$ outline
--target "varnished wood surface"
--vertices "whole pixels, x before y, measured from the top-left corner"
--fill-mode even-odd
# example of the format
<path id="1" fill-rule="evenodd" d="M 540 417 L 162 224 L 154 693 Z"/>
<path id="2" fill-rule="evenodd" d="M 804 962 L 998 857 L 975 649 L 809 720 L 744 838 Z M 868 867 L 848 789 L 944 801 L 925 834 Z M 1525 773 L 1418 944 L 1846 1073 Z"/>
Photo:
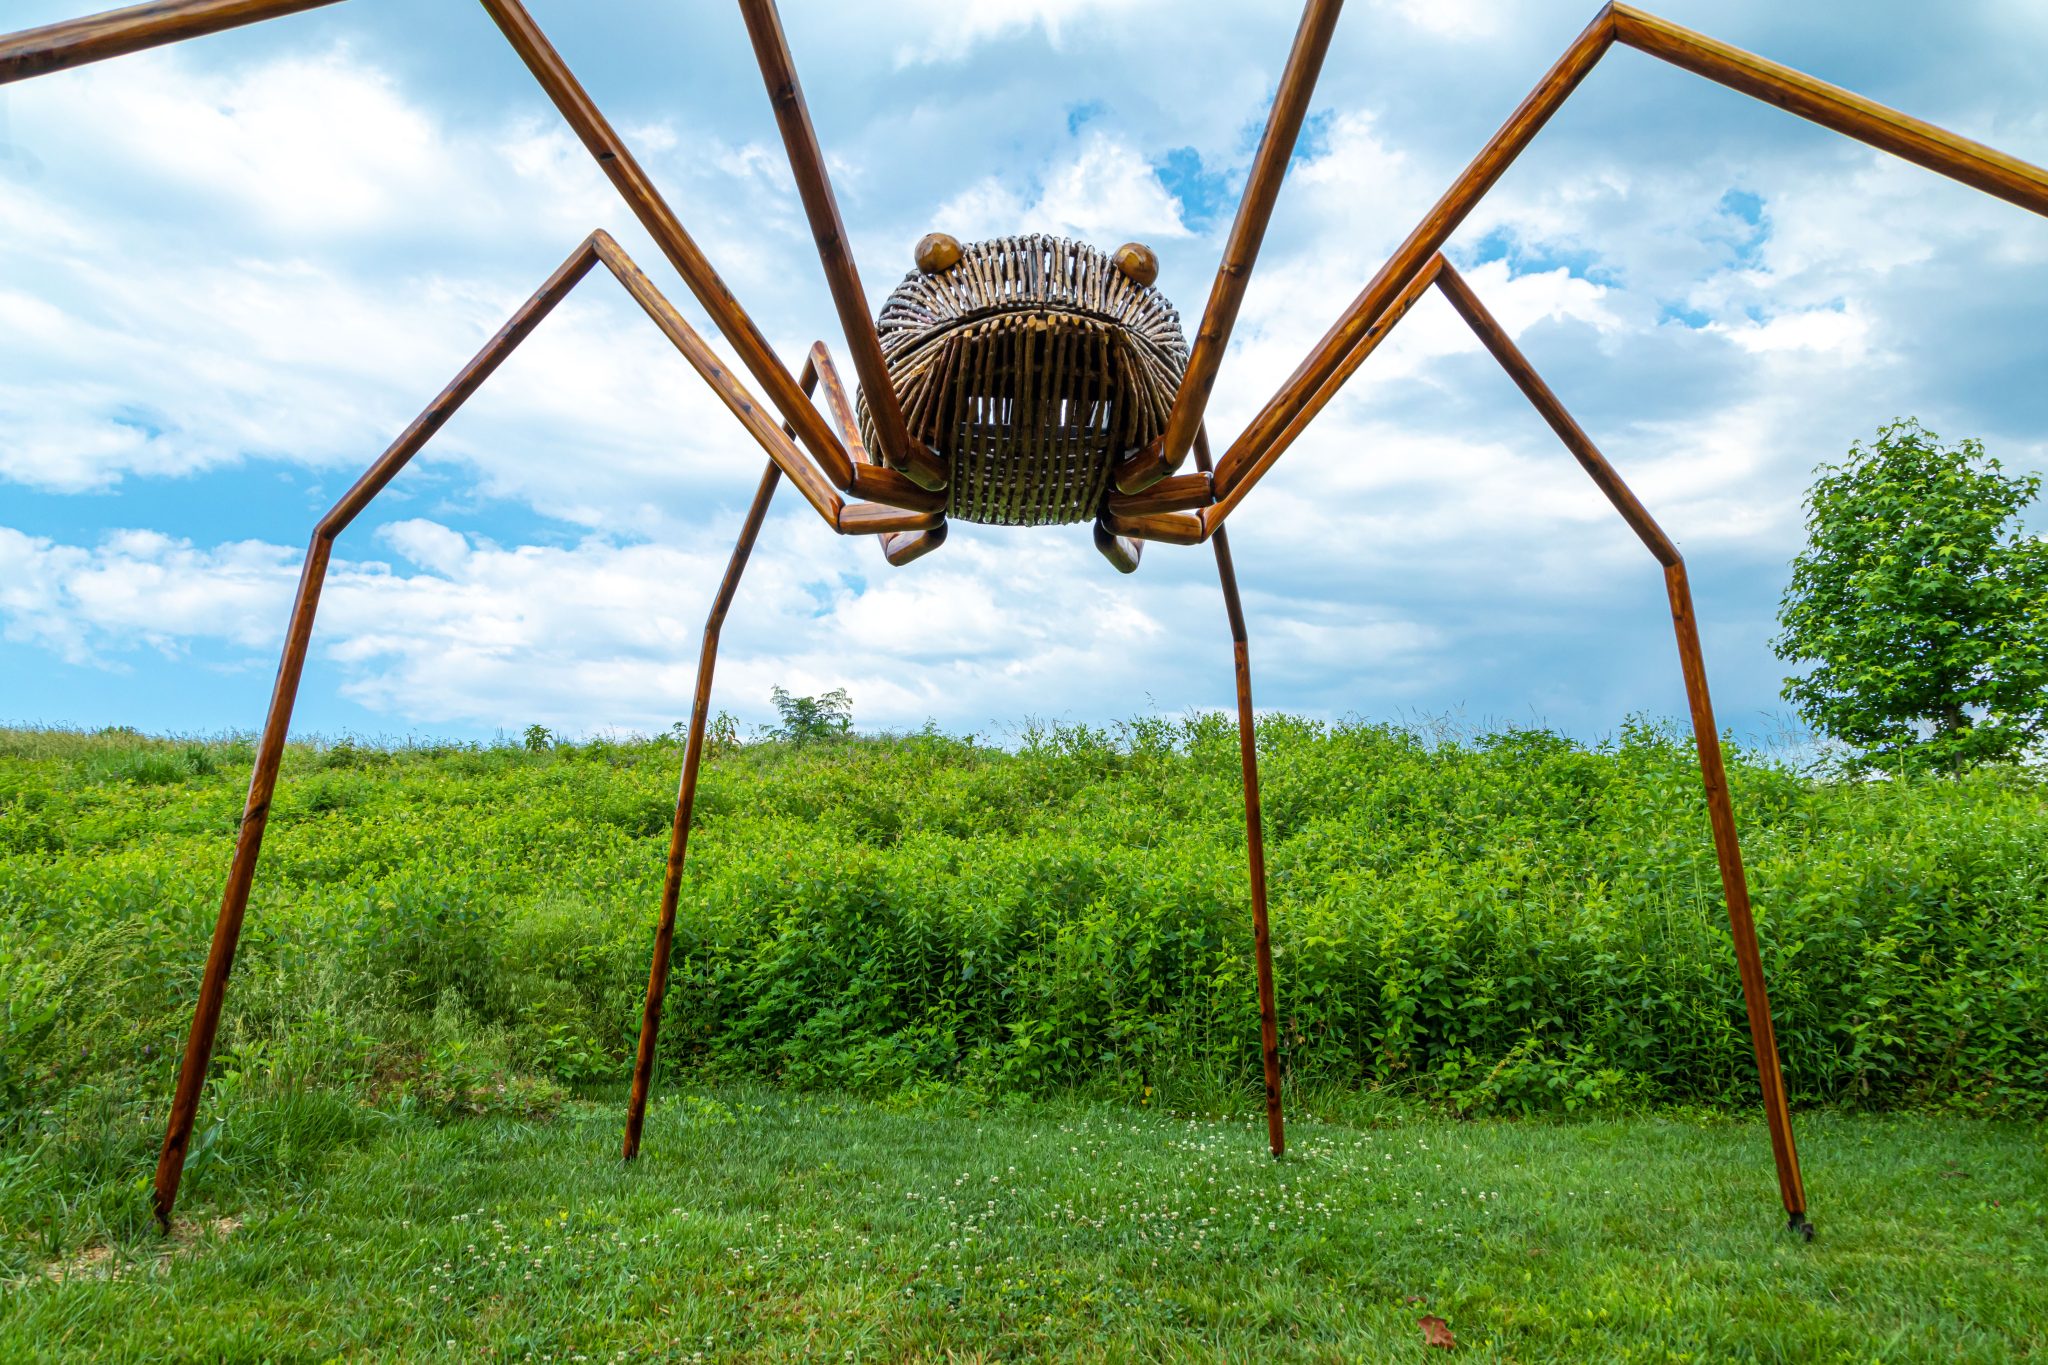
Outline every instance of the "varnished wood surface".
<path id="1" fill-rule="evenodd" d="M 1115 534 L 1179 545 L 1199 544 L 1207 535 L 1200 519 L 1194 515 L 1179 513 L 1161 513 L 1137 516 L 1123 516 L 1105 512 L 1100 523 Z"/>
<path id="2" fill-rule="evenodd" d="M 1381 317 L 1432 255 L 1438 252 L 1465 217 L 1587 75 L 1614 40 L 1613 17 L 1604 9 L 1557 61 L 1333 325 L 1318 344 L 1219 461 L 1216 473 L 1218 499 L 1225 499 L 1259 451 L 1267 450 L 1300 410 L 1311 402 L 1371 327 Z"/>
<path id="3" fill-rule="evenodd" d="M 944 514 L 862 503 L 848 507 L 791 438 L 788 426 L 777 428 L 613 239 L 601 231 L 587 237 L 317 523 L 307 552 L 231 862 L 153 1183 L 158 1220 L 169 1226 L 248 901 L 325 573 L 335 539 L 593 268 L 603 263 L 770 453 L 771 461 L 707 627 L 707 650 L 700 658 L 699 693 L 678 813 L 678 834 L 672 835 L 670 877 L 656 938 L 672 937 L 675 884 L 680 868 L 703 718 L 717 631 L 779 476 L 809 485 L 817 508 L 835 528 L 854 533 L 937 533 L 915 553 L 926 553 L 944 540 Z M 637 1150 L 667 963 L 666 950 L 658 951 L 646 1006 L 626 1146 L 628 1157 Z M 929 500 L 936 496 L 889 470 L 863 465 L 882 479 L 881 491 Z M 808 363 L 798 390 L 807 411 L 816 369 Z"/>
<path id="4" fill-rule="evenodd" d="M 2037 213 L 2048 214 L 2048 171 L 2014 157 L 1801 72 L 1626 5 L 1610 5 L 1619 42 Z"/>
<path id="5" fill-rule="evenodd" d="M 913 480 L 929 488 L 945 487 L 944 466 L 921 462 L 913 468 L 904 417 L 882 353 L 875 322 L 846 237 L 844 225 L 774 0 L 740 0 L 740 7 L 773 108 L 856 374 L 867 398 L 877 434 L 878 452 L 891 467 L 905 470 Z"/>
<path id="6" fill-rule="evenodd" d="M 1744 865 L 1685 567 L 1675 545 L 1462 278 L 1447 262 L 1436 273 L 1437 286 L 1663 568 L 1715 849 L 1783 1203 L 1796 1222 L 1805 1218 L 1806 1203 Z"/>
<path id="7" fill-rule="evenodd" d="M 848 503 L 839 514 L 837 529 L 844 534 L 874 534 L 933 530 L 944 525 L 947 520 L 943 511 L 919 511 L 875 503 Z"/>
<path id="8" fill-rule="evenodd" d="M 159 0 L 0 36 L 0 85 L 19 80 L 339 2 L 335 0 Z"/>
<path id="9" fill-rule="evenodd" d="M 622 1153 L 627 1161 L 638 1157 L 655 1062 L 658 1031 L 670 972 L 676 915 L 706 731 L 709 702 L 721 629 L 782 474 L 772 460 L 764 471 L 709 612 L 703 634 L 676 807 L 674 813 L 649 978 L 637 1048 Z"/>
<path id="10" fill-rule="evenodd" d="M 947 540 L 948 528 L 945 521 L 927 530 L 907 532 L 884 532 L 879 537 L 879 543 L 887 563 L 894 567 L 902 567 L 940 548 Z"/>
<path id="11" fill-rule="evenodd" d="M 1201 421 L 1238 313 L 1341 10 L 1341 0 L 1308 0 L 1276 92 L 1202 319 L 1194 337 L 1187 370 L 1165 429 L 1159 478 L 1172 474 L 1186 457 Z M 1120 479 L 1118 487 L 1128 492 L 1142 491 L 1142 472 L 1133 470 L 1133 477 Z"/>
<path id="12" fill-rule="evenodd" d="M 843 490 L 850 487 L 854 468 L 874 462 L 878 458 L 866 449 L 851 397 L 838 373 L 827 344 L 821 340 L 814 343 L 808 355 L 807 364 L 814 372 L 825 397 L 827 409 L 845 452 L 846 462 L 842 465 L 834 464 L 834 480 Z"/>
<path id="13" fill-rule="evenodd" d="M 1098 551 L 1120 574 L 1134 573 L 1141 565 L 1143 543 L 1132 538 L 1115 534 L 1099 519 L 1092 528 L 1093 542 Z"/>
<path id="14" fill-rule="evenodd" d="M 1279 1081 L 1245 634 L 1222 522 L 1430 285 L 1436 284 L 1663 567 L 1785 1205 L 1797 1218 L 1805 1207 L 1747 887 L 1683 561 L 1676 548 L 1459 275 L 1438 256 L 1443 243 L 1616 41 L 2040 214 L 2048 214 L 2048 171 L 1790 68 L 1622 4 L 1610 4 L 1562 55 L 1210 472 L 1200 421 L 1336 21 L 1340 0 L 1308 0 L 1194 345 L 1170 358 L 1179 384 L 1161 420 L 1102 469 L 1117 485 L 1097 526 L 1097 543 L 1119 568 L 1136 567 L 1142 539 L 1189 545 L 1213 537 L 1236 646 L 1271 1138 L 1280 1151 Z M 877 535 L 890 563 L 907 563 L 945 540 L 948 464 L 913 432 L 863 292 L 773 0 L 740 0 L 862 389 L 870 439 L 821 345 L 799 381 L 788 372 L 519 0 L 481 2 L 767 395 L 766 410 L 608 236 L 596 233 L 528 301 L 319 522 L 309 545 L 157 1171 L 157 1213 L 167 1220 L 173 1206 L 333 540 L 595 263 L 604 263 L 768 453 L 772 461 L 708 626 L 677 827 L 685 835 L 716 632 L 777 480 L 785 476 L 839 532 Z M 322 6 L 337 0 L 162 0 L 0 37 L 0 84 Z M 661 984 L 652 974 L 627 1152 L 636 1148 Z M 1149 253 L 1126 247 L 1113 261 L 1124 280 L 1149 284 Z M 1178 479 L 1173 472 L 1191 444 L 1205 473 Z M 807 400 L 812 378 L 824 381 L 831 421 Z M 674 890 L 669 886 L 658 938 L 673 927 Z M 681 835 L 671 841 L 671 878 L 681 867 Z"/>
<path id="15" fill-rule="evenodd" d="M 481 0 L 481 3 L 639 221 L 680 274 L 721 335 L 764 390 L 770 403 L 820 465 L 829 464 L 838 445 L 824 417 L 807 401 L 791 373 L 778 360 L 768 340 L 733 295 L 640 166 L 519 0 Z M 814 494 L 785 463 L 782 470 L 816 506 Z"/>
<path id="16" fill-rule="evenodd" d="M 1225 455 L 1224 464 L 1235 462 L 1240 474 L 1225 488 L 1216 489 L 1215 505 L 1202 513 L 1204 526 L 1215 531 L 1278 459 L 1283 455 L 1414 306 L 1434 281 L 1444 258 L 1433 255 L 1415 272 L 1387 308 L 1363 333 L 1310 401 L 1293 414 L 1283 428 L 1261 450 L 1248 447 L 1249 431 Z"/>
<path id="17" fill-rule="evenodd" d="M 1625 521 L 1658 561 L 1667 567 L 1679 563 L 1680 555 L 1674 544 L 1515 345 L 1507 333 L 1455 269 L 1445 262 L 1435 276 L 1441 292 L 1540 414 Z"/>
<path id="18" fill-rule="evenodd" d="M 1226 530 L 1217 529 L 1211 537 L 1232 640 L 1243 791 L 1247 833 L 1247 863 L 1254 922 L 1255 974 L 1259 1000 L 1262 1066 L 1270 1150 L 1276 1159 L 1284 1154 L 1285 1146 L 1276 990 L 1273 971 L 1256 740 L 1256 718 L 1252 697 L 1247 629 Z M 1192 447 L 1198 470 L 1203 476 L 1212 476 L 1214 467 L 1205 426 L 1198 426 Z"/>
<path id="19" fill-rule="evenodd" d="M 160 1225 L 169 1227 L 265 831 L 327 567 L 336 538 L 598 261 L 594 241 L 586 239 L 319 521 L 309 543 L 284 640 L 282 655 L 256 758 L 173 1098 L 154 1179 L 153 1204 Z"/>
<path id="20" fill-rule="evenodd" d="M 1113 514 L 1126 516 L 1192 510 L 1208 506 L 1213 500 L 1210 478 L 1206 473 L 1196 472 L 1162 479 L 1137 493 L 1127 494 L 1113 489 L 1106 501 L 1106 509 Z"/>
<path id="21" fill-rule="evenodd" d="M 1614 43 L 1618 41 L 2038 213 L 2048 214 L 2048 171 L 1789 68 L 1622 4 L 1604 7 L 1372 279 L 1221 460 L 1217 472 L 1217 497 L 1225 500 L 1255 459 L 1314 397 L 1426 259 L 1439 251 L 1460 223 Z"/>
<path id="22" fill-rule="evenodd" d="M 1783 1204 L 1795 1220 L 1803 1219 L 1807 1205 L 1782 1074 L 1751 901 L 1686 571 L 1682 560 L 1665 565 L 1664 573 L 1731 932 Z"/>
<path id="23" fill-rule="evenodd" d="M 1256 986 L 1258 997 L 1263 1084 L 1270 1151 L 1276 1159 L 1284 1155 L 1285 1143 L 1276 987 L 1273 968 L 1256 741 L 1256 721 L 1251 688 L 1248 638 L 1226 532 L 1219 529 L 1212 540 L 1232 638 L 1241 765 L 1246 823 L 1248 874 L 1252 904 Z"/>
<path id="24" fill-rule="evenodd" d="M 811 462 L 701 337 L 609 235 L 600 231 L 592 236 L 597 254 L 635 301 L 706 382 L 722 402 L 770 456 L 798 490 L 829 522 L 835 522 L 843 503 L 818 465 Z M 802 404 L 802 409 L 822 425 L 823 420 L 795 380 L 784 374 Z M 845 457 L 827 428 L 826 442 L 828 453 L 843 461 Z"/>

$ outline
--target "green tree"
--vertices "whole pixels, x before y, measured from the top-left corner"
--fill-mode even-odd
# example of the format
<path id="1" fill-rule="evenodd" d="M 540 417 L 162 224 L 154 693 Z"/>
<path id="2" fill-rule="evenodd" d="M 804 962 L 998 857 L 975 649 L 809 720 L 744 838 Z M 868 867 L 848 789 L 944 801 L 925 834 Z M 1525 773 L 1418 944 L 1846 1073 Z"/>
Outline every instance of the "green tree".
<path id="1" fill-rule="evenodd" d="M 815 697 L 792 695 L 779 686 L 771 688 L 771 700 L 781 719 L 781 726 L 768 728 L 767 736 L 800 745 L 816 740 L 840 738 L 851 732 L 852 708 L 850 696 L 844 689 L 836 689 Z"/>
<path id="2" fill-rule="evenodd" d="M 1973 438 L 1949 447 L 1909 418 L 1881 428 L 1873 445 L 1855 444 L 1841 464 L 1822 465 L 1805 502 L 1808 539 L 1779 607 L 1778 657 L 1812 667 L 1787 681 L 1783 693 L 1813 728 L 1854 748 L 1856 768 L 1894 770 L 1923 764 L 1943 773 L 2021 755 L 2048 731 L 2048 542 L 2022 532 L 2018 518 L 2041 489 L 2038 476 L 2008 476 Z"/>

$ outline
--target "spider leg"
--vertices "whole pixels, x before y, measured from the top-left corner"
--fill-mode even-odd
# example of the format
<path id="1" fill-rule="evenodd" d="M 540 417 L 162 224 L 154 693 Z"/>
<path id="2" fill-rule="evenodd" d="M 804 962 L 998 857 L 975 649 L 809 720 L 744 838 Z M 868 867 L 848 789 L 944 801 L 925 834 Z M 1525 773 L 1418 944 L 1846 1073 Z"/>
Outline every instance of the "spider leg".
<path id="1" fill-rule="evenodd" d="M 723 579 L 710 608 L 705 625 L 669 849 L 650 974 L 636 1056 L 623 1149 L 623 1157 L 629 1161 L 638 1155 L 654 1067 L 656 1042 L 670 970 L 677 905 L 704 742 L 709 700 L 721 628 L 781 476 L 779 468 L 772 462 L 767 466 L 739 535 Z"/>
<path id="2" fill-rule="evenodd" d="M 1686 568 L 1680 552 L 1455 269 L 1445 262 L 1434 276 L 1440 290 L 1539 413 L 1663 569 L 1702 778 L 1782 1199 L 1794 1230 L 1812 1236 L 1748 886 L 1706 674 Z"/>
<path id="3" fill-rule="evenodd" d="M 1717 858 L 1783 1202 L 1795 1231 L 1811 1232 L 1747 882 L 1708 685 L 1686 568 L 1678 549 L 1540 377 L 1457 271 L 1440 256 L 1431 256 L 1318 396 L 1315 404 L 1298 414 L 1284 434 L 1288 441 L 1385 336 L 1426 286 L 1434 283 L 1514 381 L 1663 568 Z M 1203 512 L 1215 537 L 1223 536 L 1222 520 L 1235 497 Z"/>
<path id="4" fill-rule="evenodd" d="M 170 3 L 144 3 L 0 36 L 0 84 L 333 4 L 339 0 L 174 0 Z"/>
<path id="5" fill-rule="evenodd" d="M 153 1199 L 158 1220 L 168 1230 L 257 862 L 333 542 L 557 305 L 600 263 L 610 270 L 768 452 L 775 475 L 790 477 L 824 519 L 840 533 L 924 531 L 943 524 L 943 512 L 865 502 L 847 504 L 784 429 L 770 423 L 744 388 L 608 235 L 600 231 L 589 236 L 519 309 L 316 525 L 308 547 L 206 965 L 156 1172 Z M 889 494 L 927 502 L 944 496 L 917 487 L 896 472 L 867 466 L 883 479 Z M 835 440 L 831 449 L 846 460 Z"/>
<path id="6" fill-rule="evenodd" d="M 1199 431 L 1206 406 L 1338 18 L 1342 0 L 1309 0 L 1296 34 L 1214 281 L 1165 430 L 1150 444 L 1127 455 L 1114 471 L 1114 489 L 1135 494 L 1174 474 L 1184 460 Z"/>
<path id="7" fill-rule="evenodd" d="M 845 230 L 774 0 L 740 0 L 740 7 L 762 73 L 856 372 L 868 401 L 883 463 L 901 470 L 922 487 L 942 490 L 949 480 L 946 461 L 909 433 L 896 390 L 887 368 L 876 325 L 847 242 Z"/>
<path id="8" fill-rule="evenodd" d="M 167 1231 L 252 882 L 327 565 L 335 539 L 532 331 L 597 263 L 596 253 L 587 239 L 442 391 L 317 524 L 306 553 L 266 722 L 262 733 L 233 858 L 205 967 L 155 1177 L 154 1204 L 158 1220 Z"/>
<path id="9" fill-rule="evenodd" d="M 1276 999 L 1272 962 L 1255 728 L 1249 665 L 1248 636 L 1226 532 L 1219 528 L 1213 536 L 1214 552 L 1232 640 L 1242 776 L 1245 802 L 1248 869 L 1252 901 L 1256 981 L 1259 1000 L 1262 1069 L 1270 1151 L 1276 1159 L 1284 1154 L 1285 1145 Z M 1206 475 L 1212 468 L 1206 430 L 1198 427 L 1193 448 L 1199 471 Z"/>
<path id="10" fill-rule="evenodd" d="M 483 6 L 604 173 L 683 279 L 801 444 L 829 471 L 842 454 L 824 418 L 809 402 L 753 319 L 745 312 L 634 157 L 519 0 L 482 0 Z M 143 4 L 0 37 L 0 84 L 301 11 L 335 0 L 159 0 Z M 820 235 L 820 247 L 836 292 L 858 284 L 848 257 L 836 270 L 833 257 L 844 257 L 843 242 Z M 944 487 L 944 462 L 905 454 L 905 462 L 922 484 Z M 797 157 L 798 176 L 809 206 L 820 193 L 831 204 L 820 161 L 808 171 Z M 790 95 L 799 116 L 803 108 L 791 76 Z M 894 391 L 869 383 L 871 394 Z"/>
<path id="11" fill-rule="evenodd" d="M 896 476 L 876 462 L 864 446 L 855 410 L 825 343 L 821 340 L 811 347 L 805 373 L 807 380 L 814 372 L 824 391 L 827 409 L 851 457 L 855 488 L 864 488 L 863 479 L 892 478 L 898 481 L 890 486 L 900 495 L 903 476 Z M 899 568 L 941 547 L 947 539 L 947 525 L 943 520 L 928 529 L 884 532 L 877 538 L 887 563 Z M 935 504 L 942 509 L 946 503 L 941 495 Z"/>
<path id="12" fill-rule="evenodd" d="M 1318 398 L 1350 354 L 1387 315 L 1476 204 L 1615 43 L 1627 45 L 2037 213 L 2048 215 L 2048 171 L 1791 69 L 1621 4 L 1609 4 L 1595 17 L 1344 312 L 1313 351 L 1217 462 L 1215 492 L 1221 500 L 1250 478 L 1264 451 Z M 1179 408 L 1205 402 L 1206 390 L 1184 386 L 1176 400 L 1174 422 L 1182 425 Z"/>

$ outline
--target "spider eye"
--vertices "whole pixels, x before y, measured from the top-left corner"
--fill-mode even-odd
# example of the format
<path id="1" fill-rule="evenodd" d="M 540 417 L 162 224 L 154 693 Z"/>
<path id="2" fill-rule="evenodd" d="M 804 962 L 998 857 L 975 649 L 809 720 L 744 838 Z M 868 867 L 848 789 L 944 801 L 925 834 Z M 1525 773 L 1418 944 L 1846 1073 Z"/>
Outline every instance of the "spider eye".
<path id="1" fill-rule="evenodd" d="M 952 268 L 962 259 L 963 249 L 958 239 L 944 233 L 935 232 L 926 235 L 918 243 L 915 250 L 915 260 L 920 271 L 926 274 L 936 274 Z"/>
<path id="2" fill-rule="evenodd" d="M 1151 248 L 1141 243 L 1131 242 L 1118 247 L 1114 254 L 1114 261 L 1120 272 L 1141 287 L 1149 287 L 1156 281 L 1158 274 L 1158 258 Z"/>

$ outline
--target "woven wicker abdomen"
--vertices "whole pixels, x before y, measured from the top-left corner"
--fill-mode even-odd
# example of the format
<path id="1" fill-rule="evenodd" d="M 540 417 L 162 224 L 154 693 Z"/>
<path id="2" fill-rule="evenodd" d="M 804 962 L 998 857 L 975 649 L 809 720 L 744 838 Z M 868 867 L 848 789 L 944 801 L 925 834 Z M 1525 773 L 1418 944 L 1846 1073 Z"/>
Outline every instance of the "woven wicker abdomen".
<path id="1" fill-rule="evenodd" d="M 912 273 L 889 297 L 878 320 L 881 342 L 911 433 L 950 460 L 949 515 L 976 523 L 1029 525 L 1090 520 L 1101 508 L 1115 461 L 1161 432 L 1186 363 L 1187 351 L 1176 312 L 1156 290 L 1128 279 L 1106 253 L 1063 239 L 1036 235 L 967 244 L 957 265 L 934 274 Z M 859 409 L 863 436 L 871 451 L 877 448 L 863 396 Z"/>

